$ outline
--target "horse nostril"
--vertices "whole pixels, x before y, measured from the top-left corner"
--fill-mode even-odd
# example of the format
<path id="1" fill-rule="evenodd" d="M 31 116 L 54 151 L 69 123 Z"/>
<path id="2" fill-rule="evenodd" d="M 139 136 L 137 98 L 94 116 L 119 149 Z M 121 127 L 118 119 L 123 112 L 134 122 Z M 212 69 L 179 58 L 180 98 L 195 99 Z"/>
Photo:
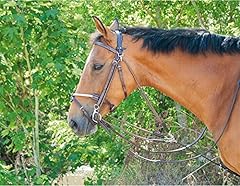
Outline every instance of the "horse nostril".
<path id="1" fill-rule="evenodd" d="M 71 120 L 69 123 L 70 127 L 73 129 L 77 129 L 78 125 L 77 124 L 74 120 Z"/>

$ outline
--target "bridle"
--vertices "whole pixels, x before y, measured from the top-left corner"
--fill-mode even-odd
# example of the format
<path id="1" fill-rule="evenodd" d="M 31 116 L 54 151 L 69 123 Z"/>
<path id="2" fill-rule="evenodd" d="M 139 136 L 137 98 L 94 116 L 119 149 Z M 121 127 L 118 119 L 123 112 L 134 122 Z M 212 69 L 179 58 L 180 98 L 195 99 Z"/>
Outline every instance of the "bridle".
<path id="1" fill-rule="evenodd" d="M 104 48 L 115 54 L 114 58 L 112 62 L 112 65 L 110 70 L 106 81 L 102 91 L 101 94 L 93 93 L 95 94 L 75 93 L 72 95 L 72 99 L 78 104 L 83 113 L 93 125 L 94 124 L 100 123 L 98 122 L 102 120 L 102 117 L 100 113 L 100 110 L 103 104 L 104 103 L 108 104 L 111 112 L 114 110 L 115 106 L 108 100 L 106 98 L 108 92 L 115 73 L 116 69 L 118 70 L 119 76 L 121 82 L 122 88 L 124 95 L 125 99 L 127 96 L 127 91 L 125 82 L 123 76 L 122 68 L 121 64 L 123 53 L 122 41 L 123 41 L 122 33 L 120 31 L 116 30 L 115 32 L 117 37 L 117 45 L 116 49 L 110 46 L 98 41 L 94 42 L 94 44 Z M 88 97 L 92 99 L 97 102 L 94 105 L 94 109 L 91 116 L 90 117 L 88 113 L 76 97 Z"/>
<path id="2" fill-rule="evenodd" d="M 131 68 L 126 61 L 123 61 L 123 53 L 124 49 L 122 45 L 123 39 L 122 32 L 118 30 L 113 31 L 116 33 L 117 39 L 117 44 L 116 48 L 114 48 L 99 41 L 95 41 L 94 44 L 95 45 L 99 46 L 106 49 L 115 54 L 110 71 L 109 72 L 108 76 L 102 91 L 101 94 L 93 93 L 95 94 L 77 93 L 73 93 L 72 96 L 72 100 L 75 101 L 84 115 L 93 125 L 98 124 L 102 121 L 102 117 L 100 113 L 100 109 L 103 104 L 104 103 L 108 105 L 109 105 L 109 109 L 111 113 L 115 109 L 115 105 L 110 102 L 106 97 L 106 96 L 108 92 L 116 70 L 117 68 L 124 96 L 124 99 L 128 96 L 127 91 L 126 85 L 124 80 L 121 62 L 124 62 L 135 81 L 140 92 L 142 96 L 146 101 L 149 107 L 153 113 L 157 122 L 160 124 L 162 123 L 162 120 L 157 113 L 150 102 L 150 101 L 142 89 L 140 84 L 137 79 Z M 90 116 L 84 107 L 79 101 L 76 97 L 87 97 L 92 99 L 97 102 L 94 105 L 94 109 L 91 115 Z"/>
<path id="3" fill-rule="evenodd" d="M 100 94 L 95 93 L 91 94 L 81 93 L 72 93 L 72 100 L 77 104 L 79 108 L 83 113 L 84 115 L 92 125 L 98 124 L 108 131 L 114 132 L 117 135 L 129 143 L 135 146 L 139 146 L 132 141 L 127 139 L 127 137 L 116 130 L 111 124 L 101 118 L 100 109 L 104 103 L 108 105 L 111 113 L 115 107 L 106 97 L 108 92 L 116 70 L 117 69 L 121 83 L 124 96 L 126 98 L 128 94 L 127 93 L 126 85 L 123 77 L 123 73 L 121 63 L 123 61 L 132 75 L 142 96 L 145 100 L 151 111 L 152 111 L 155 118 L 158 123 L 162 124 L 162 120 L 157 113 L 153 107 L 145 93 L 142 89 L 135 75 L 129 65 L 123 59 L 123 52 L 124 50 L 122 46 L 123 38 L 122 33 L 118 30 L 115 31 L 117 38 L 117 45 L 116 49 L 99 41 L 94 42 L 94 44 L 101 47 L 106 49 L 115 54 L 110 71 L 109 72 L 108 76 L 102 91 Z M 173 163 L 183 162 L 195 159 L 201 156 L 205 158 L 209 161 L 225 169 L 222 165 L 211 160 L 205 155 L 212 150 L 213 150 L 214 146 L 213 144 L 209 149 L 204 152 L 193 157 L 188 158 L 181 160 L 161 160 L 163 159 L 157 160 L 149 159 L 131 151 L 136 157 L 152 162 Z M 240 79 L 237 83 L 237 88 L 234 93 L 230 108 L 222 131 L 219 136 L 215 142 L 215 146 L 219 142 L 225 131 L 227 127 L 233 111 L 237 98 L 240 87 Z M 173 153 L 185 150 L 189 150 L 195 153 L 194 151 L 189 148 L 194 145 L 198 142 L 198 141 L 202 139 L 204 135 L 207 128 L 205 127 L 199 135 L 196 140 L 189 144 L 185 145 L 181 144 L 183 147 L 177 149 L 165 151 L 159 151 L 159 153 Z M 88 112 L 76 97 L 87 97 L 92 99 L 97 102 L 94 105 L 94 110 L 90 116 Z M 159 141 L 156 139 L 144 139 L 146 140 Z M 134 137 L 141 138 L 141 137 L 134 135 Z M 238 176 L 236 173 L 232 172 Z"/>

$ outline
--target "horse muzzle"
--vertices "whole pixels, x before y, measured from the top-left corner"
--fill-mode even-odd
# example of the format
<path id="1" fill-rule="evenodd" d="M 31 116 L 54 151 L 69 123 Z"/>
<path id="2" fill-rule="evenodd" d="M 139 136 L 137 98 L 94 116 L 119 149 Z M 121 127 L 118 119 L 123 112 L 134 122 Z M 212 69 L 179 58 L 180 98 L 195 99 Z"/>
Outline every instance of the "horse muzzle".
<path id="1" fill-rule="evenodd" d="M 79 136 L 79 137 L 83 137 L 94 133 L 97 131 L 97 125 L 92 123 L 81 111 L 79 112 L 78 112 L 73 115 L 68 115 L 68 122 L 70 127 L 71 127 L 75 134 Z M 91 111 L 92 109 L 87 106 L 87 111 L 88 109 L 89 113 L 93 112 Z"/>
<path id="2" fill-rule="evenodd" d="M 83 137 L 94 133 L 97 131 L 97 125 L 92 125 L 92 123 L 88 121 L 88 119 L 83 116 L 82 117 L 71 119 L 70 118 L 68 122 L 70 127 L 71 127 L 75 134 L 79 136 L 79 137 Z"/>

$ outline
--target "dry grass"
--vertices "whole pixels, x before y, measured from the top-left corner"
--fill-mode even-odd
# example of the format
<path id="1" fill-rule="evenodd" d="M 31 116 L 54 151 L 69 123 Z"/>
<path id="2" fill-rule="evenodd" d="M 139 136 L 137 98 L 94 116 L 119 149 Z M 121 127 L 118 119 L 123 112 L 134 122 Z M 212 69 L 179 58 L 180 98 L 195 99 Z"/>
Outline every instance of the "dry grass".
<path id="1" fill-rule="evenodd" d="M 211 163 L 206 163 L 206 166 L 201 167 L 204 163 L 200 164 L 198 160 L 189 162 L 172 164 L 168 163 L 152 163 L 136 159 L 129 153 L 126 159 L 125 165 L 120 175 L 114 177 L 110 180 L 106 182 L 106 184 L 115 185 L 168 185 L 178 185 L 182 184 L 187 185 L 238 185 L 240 182 L 240 178 Z"/>

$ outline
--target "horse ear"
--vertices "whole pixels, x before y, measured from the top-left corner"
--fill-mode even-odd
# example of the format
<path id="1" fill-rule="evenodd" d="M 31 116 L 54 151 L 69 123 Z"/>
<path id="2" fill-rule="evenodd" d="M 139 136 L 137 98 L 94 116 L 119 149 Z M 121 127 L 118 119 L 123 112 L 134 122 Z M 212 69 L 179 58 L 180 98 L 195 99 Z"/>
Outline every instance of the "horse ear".
<path id="1" fill-rule="evenodd" d="M 111 32 L 109 28 L 105 26 L 102 22 L 97 16 L 93 16 L 93 20 L 94 20 L 97 31 L 103 35 L 105 37 L 103 38 L 108 38 L 111 34 Z"/>
<path id="2" fill-rule="evenodd" d="M 114 31 L 114 30 L 118 30 L 119 28 L 119 23 L 117 19 L 116 18 L 110 26 L 110 29 Z"/>

